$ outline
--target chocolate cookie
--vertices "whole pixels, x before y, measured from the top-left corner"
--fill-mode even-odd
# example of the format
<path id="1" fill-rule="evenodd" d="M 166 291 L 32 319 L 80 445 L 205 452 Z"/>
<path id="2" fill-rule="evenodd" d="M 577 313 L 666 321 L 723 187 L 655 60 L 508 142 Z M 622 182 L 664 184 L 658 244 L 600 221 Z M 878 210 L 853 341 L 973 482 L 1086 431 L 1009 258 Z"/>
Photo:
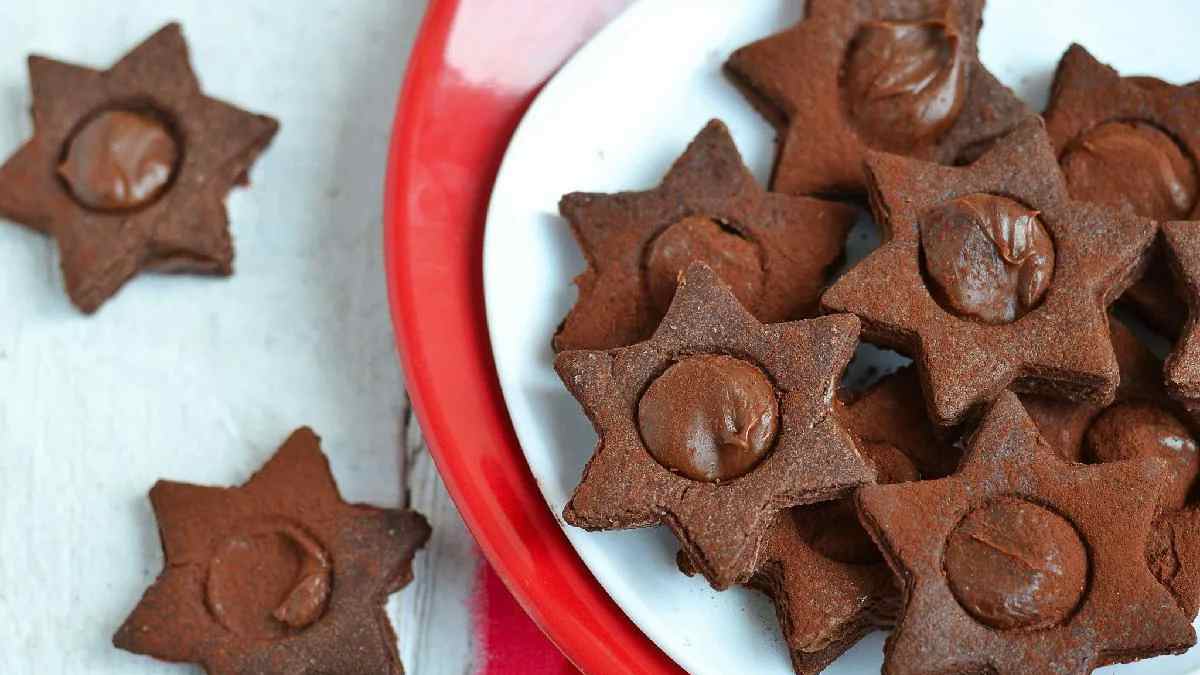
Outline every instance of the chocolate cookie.
<path id="1" fill-rule="evenodd" d="M 1165 373 L 1168 392 L 1195 414 L 1200 414 L 1200 222 L 1170 222 L 1162 226 L 1166 257 L 1177 281 L 1177 289 L 1186 300 L 1186 322 L 1180 321 L 1183 327 L 1178 341 L 1172 354 L 1167 359 Z"/>
<path id="2" fill-rule="evenodd" d="M 862 521 L 903 583 L 902 615 L 885 648 L 884 672 L 1087 673 L 1100 666 L 1186 650 L 1196 639 L 1188 616 L 1151 572 L 1146 560 L 1147 543 L 1166 467 L 1161 459 L 1147 458 L 1094 465 L 1069 464 L 1057 456 L 1040 436 L 1014 394 L 1007 392 L 997 399 L 973 436 L 958 474 L 940 480 L 863 487 L 856 495 Z"/>
<path id="3" fill-rule="evenodd" d="M 168 661 L 198 663 L 211 675 L 334 673 L 341 675 L 403 675 L 394 633 L 383 609 L 387 596 L 411 582 L 413 555 L 430 537 L 430 527 L 419 513 L 343 502 L 315 434 L 306 427 L 295 431 L 271 460 L 242 487 L 220 489 L 159 480 L 150 492 L 165 556 L 163 571 L 112 639 L 118 648 Z"/>
<path id="4" fill-rule="evenodd" d="M 764 192 L 747 170 L 724 124 L 714 119 L 702 130 L 655 190 L 610 194 L 572 193 L 563 197 L 559 210 L 569 222 L 587 262 L 587 269 L 575 279 L 579 294 L 577 302 L 558 329 L 553 341 L 555 350 L 616 348 L 648 338 L 669 306 L 679 274 L 693 261 L 703 261 L 715 270 L 756 318 L 767 323 L 812 316 L 830 266 L 841 256 L 846 235 L 857 213 L 846 205 Z"/>
<path id="5" fill-rule="evenodd" d="M 276 133 L 279 123 L 268 117 L 252 114 L 202 94 L 189 62 L 188 51 L 178 24 L 169 24 L 104 72 L 35 56 L 29 58 L 35 135 L 0 167 L 0 215 L 54 237 L 58 244 L 66 289 L 73 302 L 84 312 L 93 312 L 141 269 L 227 275 L 232 272 L 233 250 L 223 198 L 235 184 L 246 182 L 247 171 Z"/>
<path id="6" fill-rule="evenodd" d="M 748 584 L 771 597 L 797 674 L 817 674 L 869 632 L 893 625 L 900 599 L 893 575 L 860 523 L 852 499 L 845 499 L 798 507 L 780 514 L 769 529 L 759 564 Z M 835 405 L 835 414 L 856 439 L 859 449 L 875 467 L 879 483 L 911 481 L 952 472 L 958 453 L 954 447 L 941 441 L 923 409 L 919 382 L 914 372 L 907 368 L 883 379 L 856 399 Z M 681 557 L 681 569 L 690 574 L 690 565 Z"/>
<path id="7" fill-rule="evenodd" d="M 794 194 L 862 195 L 865 190 L 862 161 L 867 149 L 884 150 L 945 164 L 964 163 L 977 157 L 993 140 L 1009 131 L 1032 113 L 977 61 L 976 40 L 981 23 L 983 0 L 811 0 L 804 20 L 789 30 L 740 48 L 729 58 L 727 69 L 749 98 L 779 130 L 781 145 L 772 181 L 773 190 Z"/>
<path id="8" fill-rule="evenodd" d="M 1151 76 L 1121 77 L 1116 70 L 1098 61 L 1083 46 L 1072 44 L 1057 67 L 1045 120 L 1073 198 L 1122 208 L 1159 221 L 1200 219 L 1200 204 L 1197 199 L 1198 182 L 1197 155 L 1200 151 L 1200 84 L 1173 85 Z M 1172 337 L 1181 329 L 1184 303 L 1174 294 L 1169 272 L 1157 253 L 1144 280 L 1132 286 L 1124 297 L 1148 322 Z"/>
<path id="9" fill-rule="evenodd" d="M 1071 201 L 1041 122 L 1033 117 L 967 167 L 948 167 L 883 153 L 867 153 L 872 208 L 885 233 L 884 244 L 848 272 L 825 293 L 821 302 L 828 311 L 853 313 L 861 317 L 866 338 L 913 356 L 922 375 L 929 412 L 938 424 L 948 426 L 964 421 L 974 410 L 1010 387 L 1020 392 L 1106 405 L 1115 395 L 1118 374 L 1104 309 L 1138 276 L 1155 234 L 1155 222 L 1094 204 Z"/>
<path id="10" fill-rule="evenodd" d="M 1168 512 L 1156 520 L 1147 548 L 1147 555 L 1155 575 L 1171 592 L 1187 616 L 1194 621 L 1200 607 L 1200 509 L 1194 506 L 1187 509 Z"/>
<path id="11" fill-rule="evenodd" d="M 567 523 L 590 530 L 615 530 L 666 524 L 673 530 L 687 556 L 716 589 L 746 580 L 755 568 L 763 535 L 777 513 L 787 507 L 845 496 L 852 488 L 874 479 L 874 474 L 831 411 L 834 387 L 857 345 L 858 320 L 846 315 L 764 326 L 738 303 L 733 293 L 706 264 L 692 263 L 682 278 L 669 310 L 651 339 L 635 345 L 607 351 L 571 351 L 558 354 L 554 367 L 600 435 L 596 450 L 563 514 Z"/>
<path id="12" fill-rule="evenodd" d="M 1162 382 L 1162 361 L 1146 348 L 1130 330 L 1116 320 L 1110 320 L 1112 340 L 1120 374 L 1120 383 L 1114 403 L 1108 406 L 1077 404 L 1031 396 L 1022 397 L 1022 402 L 1045 440 L 1064 458 L 1074 462 L 1097 463 L 1144 457 L 1159 457 L 1167 463 L 1168 471 L 1163 492 L 1163 507 L 1172 510 L 1183 508 L 1192 494 L 1200 468 L 1200 456 L 1197 452 L 1197 425 L 1186 412 L 1168 396 Z"/>

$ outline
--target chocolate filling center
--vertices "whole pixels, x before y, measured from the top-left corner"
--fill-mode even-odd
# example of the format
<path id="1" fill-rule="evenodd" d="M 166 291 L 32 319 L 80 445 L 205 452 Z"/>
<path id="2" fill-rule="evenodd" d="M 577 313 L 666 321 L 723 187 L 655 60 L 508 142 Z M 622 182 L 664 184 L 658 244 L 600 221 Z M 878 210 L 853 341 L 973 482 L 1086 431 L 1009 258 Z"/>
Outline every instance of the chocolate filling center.
<path id="1" fill-rule="evenodd" d="M 686 358 L 674 364 L 650 384 L 638 405 L 638 426 L 647 450 L 663 467 L 692 479 L 715 483 L 730 480 L 749 472 L 766 456 L 773 444 L 778 428 L 779 408 L 774 386 L 759 368 L 743 360 L 723 355 L 704 355 Z"/>
<path id="2" fill-rule="evenodd" d="M 1197 169 L 1194 161 L 1172 137 L 1152 124 L 1139 121 L 1115 121 L 1102 124 L 1083 134 L 1069 145 L 1060 160 L 1072 198 L 1130 210 L 1139 215 L 1160 220 L 1174 220 L 1187 219 L 1195 205 L 1197 197 Z"/>
<path id="3" fill-rule="evenodd" d="M 240 635 L 261 639 L 273 639 L 297 632 L 315 623 L 324 613 L 331 590 L 331 564 L 325 550 L 304 532 L 290 525 L 261 524 L 246 528 L 227 537 L 218 545 L 210 561 L 205 591 L 207 604 L 214 617 L 227 629 Z"/>
<path id="4" fill-rule="evenodd" d="M 646 252 L 645 267 L 647 289 L 654 309 L 664 315 L 673 299 L 679 276 L 693 261 L 705 262 L 731 288 L 735 296 L 745 306 L 753 307 L 761 291 L 763 278 L 763 266 L 758 246 L 741 235 L 735 230 L 713 219 L 701 216 L 690 216 L 672 224 L 655 238 Z"/>
<path id="5" fill-rule="evenodd" d="M 180 149 L 170 129 L 163 121 L 149 114 L 124 110 L 107 110 L 89 119 L 70 139 L 58 171 L 74 198 L 86 208 L 101 211 L 124 211 L 137 209 L 154 201 L 169 187 L 179 162 Z"/>
<path id="6" fill-rule="evenodd" d="M 1056 625 L 1067 619 L 1084 595 L 1089 569 L 1088 553 L 1076 529 L 1061 516 L 1041 506 L 1020 498 L 1003 497 L 970 512 L 951 533 L 946 543 L 944 565 L 947 581 L 953 594 L 963 608 L 981 623 L 999 629 L 1033 629 Z"/>
<path id="7" fill-rule="evenodd" d="M 960 317 L 988 324 L 1002 324 L 1014 321 L 1036 307 L 1051 285 L 1055 262 L 1054 244 L 1037 212 L 1008 197 L 976 193 L 954 199 L 931 209 L 922 216 L 920 226 L 922 272 L 931 295 L 949 312 Z"/>
<path id="8" fill-rule="evenodd" d="M 863 24 L 851 42 L 842 75 L 843 92 L 850 117 L 859 132 L 869 144 L 880 149 L 904 153 L 919 145 L 932 143 L 954 123 L 964 104 L 967 86 L 966 71 L 959 48 L 960 37 L 954 28 L 941 20 L 919 21 L 872 21 Z"/>

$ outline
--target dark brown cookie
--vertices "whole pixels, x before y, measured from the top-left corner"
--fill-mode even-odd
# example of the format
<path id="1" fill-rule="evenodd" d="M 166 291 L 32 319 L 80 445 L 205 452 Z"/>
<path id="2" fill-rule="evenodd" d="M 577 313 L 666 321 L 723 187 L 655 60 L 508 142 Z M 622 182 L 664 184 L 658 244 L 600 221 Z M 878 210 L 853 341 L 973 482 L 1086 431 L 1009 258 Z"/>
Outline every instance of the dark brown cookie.
<path id="1" fill-rule="evenodd" d="M 1149 76 L 1122 77 L 1116 70 L 1098 61 L 1083 47 L 1074 43 L 1064 54 L 1057 69 L 1045 117 L 1047 130 L 1063 167 L 1072 197 L 1125 209 L 1159 221 L 1200 219 L 1196 158 L 1200 152 L 1200 84 L 1177 86 Z M 1171 336 L 1177 335 L 1182 325 L 1183 303 L 1175 296 L 1168 270 L 1156 254 L 1145 279 L 1131 287 L 1124 298 L 1153 326 Z"/>
<path id="2" fill-rule="evenodd" d="M 1195 508 L 1187 506 L 1194 493 L 1200 458 L 1197 454 L 1197 428 L 1195 420 L 1167 395 L 1162 378 L 1163 362 L 1143 345 L 1131 331 L 1118 321 L 1110 320 L 1113 342 L 1121 379 L 1115 402 L 1107 407 L 1061 401 L 1026 395 L 1021 400 L 1042 436 L 1059 455 L 1072 462 L 1097 463 L 1145 457 L 1158 457 L 1166 462 L 1167 468 L 1161 498 L 1161 507 L 1167 511 L 1155 521 L 1147 551 L 1147 557 L 1155 574 L 1172 592 L 1191 617 L 1195 617 L 1197 604 L 1200 600 L 1200 529 L 1195 528 Z"/>
<path id="3" fill-rule="evenodd" d="M 587 262 L 587 269 L 575 279 L 580 296 L 553 338 L 554 350 L 607 349 L 629 345 L 649 337 L 668 307 L 679 275 L 692 261 L 703 261 L 713 268 L 757 319 L 769 323 L 808 317 L 814 313 L 831 265 L 841 257 L 846 234 L 856 218 L 856 210 L 846 205 L 764 192 L 746 168 L 725 125 L 714 119 L 699 134 L 657 187 L 648 191 L 611 194 L 572 193 L 562 198 L 560 212 L 569 222 Z"/>
<path id="4" fill-rule="evenodd" d="M 847 498 L 824 503 L 797 507 L 780 514 L 768 532 L 759 565 L 748 583 L 771 597 L 797 674 L 817 674 L 871 631 L 892 626 L 898 609 L 899 596 L 893 574 L 860 523 L 852 500 Z M 853 400 L 835 405 L 835 414 L 856 439 L 860 451 L 874 465 L 879 483 L 895 483 L 948 474 L 957 463 L 958 449 L 942 441 L 923 410 L 919 380 L 910 367 L 885 378 Z"/>
<path id="5" fill-rule="evenodd" d="M 270 461 L 243 486 L 223 489 L 160 480 L 150 492 L 165 556 L 163 571 L 112 639 L 116 647 L 168 661 L 199 663 L 211 675 L 334 673 L 342 675 L 403 675 L 394 633 L 383 609 L 387 596 L 411 582 L 413 555 L 430 537 L 430 527 L 419 513 L 343 502 L 315 434 L 306 427 L 295 431 Z"/>
<path id="6" fill-rule="evenodd" d="M 1119 373 L 1110 340 L 1105 309 L 1137 276 L 1156 233 L 1155 222 L 1094 204 L 1069 201 L 1061 172 L 1040 121 L 1032 117 L 968 167 L 948 167 L 883 153 L 868 153 L 872 208 L 884 232 L 884 244 L 847 273 L 826 292 L 821 302 L 828 311 L 853 313 L 861 317 L 866 338 L 913 356 L 921 373 L 929 411 L 939 425 L 955 425 L 1010 386 L 1020 392 L 1106 405 L 1114 397 Z M 1052 243 L 1047 252 L 1035 245 L 1040 236 Z"/>
<path id="7" fill-rule="evenodd" d="M 790 506 L 842 497 L 858 485 L 873 480 L 874 474 L 831 411 L 834 387 L 857 345 L 858 320 L 846 315 L 765 326 L 748 313 L 710 267 L 694 262 L 683 277 L 667 314 L 651 339 L 633 346 L 606 351 L 572 351 L 559 353 L 554 366 L 600 435 L 595 452 L 563 514 L 567 523 L 590 530 L 615 530 L 666 524 L 673 530 L 687 556 L 717 590 L 746 580 L 754 569 L 764 533 L 778 512 Z"/>
<path id="8" fill-rule="evenodd" d="M 856 495 L 863 522 L 903 583 L 902 615 L 885 648 L 884 673 L 920 672 L 1059 673 L 1087 673 L 1100 666 L 1186 650 L 1196 639 L 1188 616 L 1151 572 L 1146 559 L 1147 543 L 1166 467 L 1160 458 L 1148 458 L 1095 465 L 1070 464 L 1056 455 L 1046 443 L 1011 391 L 998 397 L 972 438 L 959 472 L 946 479 L 864 487 Z"/>
<path id="9" fill-rule="evenodd" d="M 1194 506 L 1187 509 L 1168 512 L 1157 520 L 1148 543 L 1147 554 L 1156 577 L 1170 590 L 1188 617 L 1194 620 L 1200 608 L 1200 510 Z"/>
<path id="10" fill-rule="evenodd" d="M 1022 402 L 1044 438 L 1062 457 L 1073 462 L 1098 463 L 1145 457 L 1159 457 L 1167 463 L 1168 472 L 1163 491 L 1163 507 L 1170 510 L 1181 509 L 1193 493 L 1200 466 L 1200 457 L 1197 453 L 1198 428 L 1191 416 L 1167 395 L 1162 378 L 1163 363 L 1131 331 L 1118 321 L 1112 319 L 1110 323 L 1114 349 L 1120 372 L 1120 383 L 1114 402 L 1108 406 L 1076 404 L 1033 396 L 1022 396 Z"/>
<path id="11" fill-rule="evenodd" d="M 983 0 L 814 0 L 808 3 L 807 17 L 795 27 L 736 50 L 726 65 L 731 75 L 755 105 L 780 131 L 780 149 L 772 181 L 773 190 L 793 194 L 863 195 L 862 159 L 868 149 L 886 150 L 944 164 L 973 161 L 992 140 L 1003 135 L 1032 113 L 977 61 L 976 38 L 981 22 Z"/>
<path id="12" fill-rule="evenodd" d="M 1175 276 L 1178 292 L 1186 301 L 1185 310 L 1180 322 L 1182 330 L 1173 352 L 1166 361 L 1165 372 L 1167 387 L 1169 393 L 1195 414 L 1200 414 L 1200 222 L 1172 222 L 1163 224 L 1162 229 L 1167 261 Z"/>
<path id="13" fill-rule="evenodd" d="M 245 183 L 249 168 L 277 131 L 279 123 L 268 117 L 252 114 L 202 94 L 189 62 L 188 51 L 179 24 L 169 24 L 104 72 L 35 56 L 29 58 L 35 135 L 0 167 L 0 215 L 50 235 L 58 242 L 66 289 L 73 302 L 84 312 L 93 312 L 141 269 L 227 275 L 232 272 L 233 249 L 223 199 L 234 184 Z"/>

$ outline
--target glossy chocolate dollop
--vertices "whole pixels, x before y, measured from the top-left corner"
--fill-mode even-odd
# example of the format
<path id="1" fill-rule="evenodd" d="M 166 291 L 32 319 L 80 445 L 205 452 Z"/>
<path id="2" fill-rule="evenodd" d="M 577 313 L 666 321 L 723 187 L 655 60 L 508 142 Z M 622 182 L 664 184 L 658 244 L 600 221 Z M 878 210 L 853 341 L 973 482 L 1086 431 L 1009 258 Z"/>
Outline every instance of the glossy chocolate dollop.
<path id="1" fill-rule="evenodd" d="M 1037 628 L 1058 624 L 1069 616 L 1083 596 L 1088 574 L 1089 563 L 1086 549 L 1074 527 L 1061 516 L 1041 506 L 1019 498 L 1003 497 L 971 512 L 957 525 L 948 538 L 944 554 L 945 574 L 952 592 L 962 607 L 982 623 L 997 629 Z"/>
<path id="2" fill-rule="evenodd" d="M 639 402 L 638 426 L 648 451 L 664 467 L 694 480 L 712 482 L 728 481 L 749 472 L 771 449 L 778 427 L 779 407 L 774 386 L 757 366 L 723 354 L 688 357 L 672 365 L 649 386 Z"/>
<path id="3" fill-rule="evenodd" d="M 952 125 L 963 107 L 967 86 L 967 71 L 958 47 L 960 38 L 956 31 L 942 20 L 921 21 L 872 21 L 863 24 L 852 42 L 843 73 L 846 100 L 850 115 L 857 128 L 871 144 L 881 149 L 902 152 L 924 143 L 932 142 Z"/>
<path id="4" fill-rule="evenodd" d="M 164 191 L 170 182 L 179 156 L 179 147 L 165 124 L 149 116 L 120 110 L 102 112 L 86 123 L 71 139 L 64 160 L 58 168 L 59 175 L 65 180 L 75 198 L 84 206 L 99 210 L 122 210 L 138 208 L 152 201 Z"/>
<path id="5" fill-rule="evenodd" d="M 955 199 L 930 210 L 921 220 L 920 229 L 924 268 L 928 281 L 932 282 L 931 294 L 949 311 L 959 316 L 990 324 L 1008 323 L 1022 316 L 1037 305 L 1051 284 L 1055 261 L 1055 253 L 1052 240 L 1036 212 L 1009 198 L 977 193 Z"/>
<path id="6" fill-rule="evenodd" d="M 708 264 L 725 283 L 729 285 L 737 298 L 744 305 L 751 306 L 760 293 L 763 276 L 761 256 L 758 247 L 731 229 L 710 218 L 699 216 L 691 216 L 674 223 L 656 237 L 650 246 L 645 259 L 647 285 L 651 301 L 658 312 L 665 313 L 674 295 L 679 275 L 693 262 L 699 261 Z"/>
<path id="7" fill-rule="evenodd" d="M 1167 460 L 1171 473 L 1162 496 L 1164 507 L 1179 508 L 1184 506 L 1200 472 L 1200 458 L 1196 441 L 1188 427 L 1169 411 L 1150 402 L 1131 401 L 1117 403 L 1109 407 L 1093 421 L 1085 436 L 1085 445 L 1088 459 L 1095 462 L 1109 462 L 1154 456 Z"/>
<path id="8" fill-rule="evenodd" d="M 860 522 L 852 499 L 840 499 L 792 509 L 792 514 L 795 526 L 801 538 L 820 554 L 835 561 L 851 564 L 874 564 L 883 562 L 882 554 Z M 910 459 L 892 444 L 864 441 L 859 446 L 862 453 L 872 460 L 877 472 L 877 483 L 884 484 L 914 481 L 920 478 L 919 473 Z"/>
<path id="9" fill-rule="evenodd" d="M 1139 215 L 1164 221 L 1185 219 L 1190 215 L 1197 198 L 1197 170 L 1194 162 L 1170 136 L 1149 123 L 1117 121 L 1102 124 L 1084 134 L 1069 146 L 1060 160 L 1073 198 L 1130 210 Z"/>
<path id="10" fill-rule="evenodd" d="M 331 592 L 331 568 L 327 553 L 299 528 L 287 527 L 255 528 L 229 536 L 219 545 L 210 561 L 205 591 L 208 608 L 223 626 L 240 635 L 262 639 L 276 639 L 312 625 L 323 615 Z"/>

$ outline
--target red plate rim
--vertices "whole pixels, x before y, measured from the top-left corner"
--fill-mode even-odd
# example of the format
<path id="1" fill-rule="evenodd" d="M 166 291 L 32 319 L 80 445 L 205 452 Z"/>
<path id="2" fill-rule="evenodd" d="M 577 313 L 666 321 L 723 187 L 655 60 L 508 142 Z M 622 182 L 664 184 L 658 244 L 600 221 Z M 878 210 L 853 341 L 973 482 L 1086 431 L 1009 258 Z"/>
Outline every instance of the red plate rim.
<path id="1" fill-rule="evenodd" d="M 449 492 L 485 556 L 529 615 L 577 667 L 588 673 L 679 673 L 683 672 L 629 620 L 589 572 L 567 540 L 544 501 L 520 449 L 499 388 L 484 314 L 482 249 L 487 207 L 495 175 L 514 129 L 543 82 L 525 86 L 473 84 L 449 63 L 447 51 L 453 30 L 468 30 L 469 23 L 455 20 L 484 0 L 431 0 L 413 51 L 398 105 L 390 147 L 384 199 L 384 245 L 388 289 L 394 327 L 407 386 L 432 455 Z M 571 22 L 579 33 L 595 29 L 596 8 L 586 1 L 529 0 L 504 5 L 516 13 Z M 543 60 L 547 77 L 563 60 L 562 50 L 529 48 L 520 58 Z M 469 36 L 475 46 L 495 39 L 496 25 L 483 25 Z M 519 16 L 507 23 L 514 31 L 523 27 Z M 504 51 L 478 50 L 493 57 Z"/>

